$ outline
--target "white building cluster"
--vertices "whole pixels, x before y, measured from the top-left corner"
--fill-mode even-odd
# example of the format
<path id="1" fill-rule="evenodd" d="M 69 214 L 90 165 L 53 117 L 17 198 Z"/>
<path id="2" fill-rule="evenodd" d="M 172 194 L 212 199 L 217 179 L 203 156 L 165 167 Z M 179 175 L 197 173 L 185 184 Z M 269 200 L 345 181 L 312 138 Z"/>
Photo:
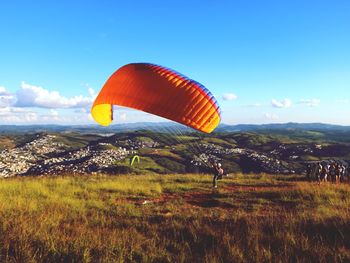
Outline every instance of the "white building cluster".
<path id="1" fill-rule="evenodd" d="M 59 153 L 64 151 L 66 145 L 53 141 L 56 137 L 53 135 L 47 135 L 43 136 L 37 135 L 37 138 L 30 142 L 26 143 L 22 146 L 11 149 L 6 149 L 0 152 L 0 177 L 8 177 L 23 174 L 27 172 L 31 167 L 35 166 L 37 162 L 43 159 L 48 155 L 52 153 Z"/>
<path id="2" fill-rule="evenodd" d="M 111 147 L 111 149 L 101 149 L 97 146 L 88 146 L 72 151 L 68 151 L 68 146 L 64 144 L 55 141 L 56 136 L 52 135 L 44 135 L 38 134 L 35 139 L 18 147 L 11 149 L 7 149 L 0 152 L 0 177 L 8 177 L 18 175 L 32 175 L 30 174 L 42 175 L 47 174 L 52 175 L 66 173 L 85 173 L 89 171 L 108 167 L 125 158 L 130 154 L 129 150 L 119 147 Z M 107 143 L 103 143 L 106 145 L 111 145 Z"/>

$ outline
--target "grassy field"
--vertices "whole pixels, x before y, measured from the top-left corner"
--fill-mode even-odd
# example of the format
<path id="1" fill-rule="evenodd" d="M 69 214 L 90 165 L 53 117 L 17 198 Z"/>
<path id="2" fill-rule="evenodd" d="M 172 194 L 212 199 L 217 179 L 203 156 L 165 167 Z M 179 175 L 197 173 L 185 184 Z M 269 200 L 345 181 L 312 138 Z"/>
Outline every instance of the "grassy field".
<path id="1" fill-rule="evenodd" d="M 33 177 L 4 179 L 0 180 L 0 262 L 350 262 L 350 186 L 325 184 L 320 186 L 313 183 L 303 182 L 301 177 L 235 174 L 219 182 L 219 188 L 215 190 L 211 189 L 211 175 L 183 175 L 105 176 L 101 175 L 74 177 Z"/>

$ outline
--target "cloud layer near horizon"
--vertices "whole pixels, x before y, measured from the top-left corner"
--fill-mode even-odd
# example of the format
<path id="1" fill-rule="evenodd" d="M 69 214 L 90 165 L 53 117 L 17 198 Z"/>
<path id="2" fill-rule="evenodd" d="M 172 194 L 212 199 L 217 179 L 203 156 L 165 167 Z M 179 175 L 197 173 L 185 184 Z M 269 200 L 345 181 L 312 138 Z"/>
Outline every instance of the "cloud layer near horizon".
<path id="1" fill-rule="evenodd" d="M 81 95 L 68 98 L 63 96 L 57 91 L 50 91 L 39 86 L 31 85 L 23 81 L 21 84 L 20 88 L 16 93 L 16 101 L 14 106 L 19 107 L 28 107 L 51 108 L 81 108 L 89 106 L 93 103 L 94 97 L 94 93 L 92 89 L 89 89 L 90 97 L 86 97 Z"/>
<path id="2" fill-rule="evenodd" d="M 95 92 L 92 88 L 88 88 L 89 96 L 84 96 L 82 95 L 70 97 L 64 97 L 57 91 L 51 91 L 42 87 L 29 84 L 23 81 L 22 82 L 19 89 L 14 93 L 9 92 L 5 87 L 0 86 L 0 122 L 8 124 L 17 123 L 69 123 L 78 121 L 82 122 L 86 122 L 91 120 L 89 111 L 86 109 L 90 108 L 96 96 Z M 62 115 L 56 109 L 77 109 L 79 113 Z"/>
<path id="3" fill-rule="evenodd" d="M 48 89 L 22 81 L 19 87 L 15 92 L 11 92 L 3 86 L 0 86 L 0 124 L 81 124 L 94 123 L 90 113 L 90 108 L 96 96 L 95 91 L 88 84 L 84 84 L 85 95 L 80 95 L 68 97 L 61 94 L 57 91 Z M 310 111 L 317 110 L 312 108 L 320 105 L 321 100 L 316 98 L 296 100 L 295 105 L 290 98 L 284 99 L 273 99 L 270 101 L 267 99 L 259 103 L 242 105 L 245 107 L 243 116 L 249 116 L 253 123 L 258 122 L 263 122 L 267 120 L 286 122 L 292 120 L 294 112 L 305 110 L 305 107 L 310 107 Z M 158 121 L 161 119 L 156 116 L 127 108 L 115 106 L 115 122 L 120 123 L 144 121 Z M 233 93 L 226 93 L 222 95 L 222 101 L 233 101 L 239 97 Z M 336 103 L 349 104 L 350 100 L 346 98 L 341 100 L 335 100 Z M 264 112 L 254 112 L 246 107 L 256 108 L 261 107 Z M 223 103 L 223 107 L 237 107 L 236 103 Z M 231 119 L 237 121 L 237 115 Z M 232 111 L 231 117 L 237 114 Z M 225 122 L 230 118 L 222 120 Z M 246 121 L 242 118 L 241 122 Z M 249 98 L 241 98 L 245 100 Z M 255 116 L 260 115 L 260 117 Z"/>

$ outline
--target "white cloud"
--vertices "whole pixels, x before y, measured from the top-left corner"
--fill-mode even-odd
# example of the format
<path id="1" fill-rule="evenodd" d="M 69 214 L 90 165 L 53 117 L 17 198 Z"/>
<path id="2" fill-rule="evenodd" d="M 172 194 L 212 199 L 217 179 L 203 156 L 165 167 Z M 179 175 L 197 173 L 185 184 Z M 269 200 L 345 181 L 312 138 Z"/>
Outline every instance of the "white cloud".
<path id="1" fill-rule="evenodd" d="M 271 105 L 274 107 L 279 108 L 287 108 L 291 107 L 292 103 L 292 101 L 290 99 L 286 98 L 282 100 L 278 100 L 274 99 L 271 101 Z"/>
<path id="2" fill-rule="evenodd" d="M 14 95 L 7 91 L 5 87 L 1 86 L 0 87 L 0 108 L 6 107 L 10 106 L 15 103 L 16 99 Z"/>
<path id="3" fill-rule="evenodd" d="M 0 108 L 5 107 L 7 107 L 13 105 L 15 103 L 16 99 L 14 96 L 10 95 L 5 95 L 7 96 L 0 95 Z"/>
<path id="4" fill-rule="evenodd" d="M 54 116 L 58 116 L 59 115 L 58 111 L 57 111 L 53 109 L 51 109 L 49 113 L 49 115 Z"/>
<path id="5" fill-rule="evenodd" d="M 319 105 L 321 101 L 319 100 L 321 99 L 303 99 L 299 101 L 299 104 L 303 104 L 310 107 L 314 107 Z"/>
<path id="6" fill-rule="evenodd" d="M 38 116 L 38 122 L 43 123 L 60 123 L 71 122 L 74 115 L 64 116 L 60 116 L 59 112 L 58 111 L 54 109 L 50 109 L 47 114 L 43 114 Z"/>
<path id="7" fill-rule="evenodd" d="M 30 107 L 53 108 L 79 108 L 86 107 L 91 105 L 94 99 L 93 97 L 76 96 L 69 98 L 61 96 L 58 91 L 50 91 L 41 87 L 28 84 L 23 81 L 21 84 L 21 88 L 17 91 L 16 95 L 17 99 L 15 106 L 18 107 Z M 90 95 L 95 93 L 90 87 L 89 91 Z"/>
<path id="8" fill-rule="evenodd" d="M 279 119 L 279 116 L 273 113 L 265 113 L 264 115 L 266 119 L 272 120 L 276 120 Z"/>
<path id="9" fill-rule="evenodd" d="M 61 121 L 61 117 L 60 119 L 58 111 L 54 110 L 55 109 L 50 109 L 49 116 L 50 117 L 54 120 L 59 121 Z"/>
<path id="10" fill-rule="evenodd" d="M 120 119 L 124 121 L 128 118 L 127 117 L 126 113 L 121 113 L 120 115 Z"/>
<path id="11" fill-rule="evenodd" d="M 38 120 L 38 115 L 37 113 L 30 110 L 20 108 L 10 107 L 6 107 L 4 108 L 0 108 L 0 121 L 4 123 L 10 124 L 17 123 L 29 123 L 34 122 Z"/>
<path id="12" fill-rule="evenodd" d="M 4 108 L 0 108 L 0 124 L 11 124 L 9 125 L 18 124 L 84 124 L 91 123 L 92 118 L 90 113 L 79 112 L 81 114 L 72 114 L 72 110 L 62 110 L 67 112 L 66 114 L 62 114 L 58 111 L 54 109 L 50 109 L 45 112 L 39 109 L 35 109 L 14 107 L 6 107 Z"/>
<path id="13" fill-rule="evenodd" d="M 224 99 L 222 100 L 229 101 L 234 100 L 238 98 L 238 96 L 236 94 L 232 93 L 226 93 L 224 94 L 223 94 L 222 98 Z"/>
<path id="14" fill-rule="evenodd" d="M 3 95 L 8 95 L 9 94 L 6 89 L 5 87 L 1 86 L 0 87 L 0 96 Z"/>
<path id="15" fill-rule="evenodd" d="M 3 107 L 5 108 L 0 108 L 0 115 L 13 114 L 21 113 L 34 112 L 28 109 L 19 108 L 13 107 Z"/>
<path id="16" fill-rule="evenodd" d="M 91 98 L 95 99 L 97 95 L 94 89 L 90 87 L 88 89 L 89 94 Z"/>

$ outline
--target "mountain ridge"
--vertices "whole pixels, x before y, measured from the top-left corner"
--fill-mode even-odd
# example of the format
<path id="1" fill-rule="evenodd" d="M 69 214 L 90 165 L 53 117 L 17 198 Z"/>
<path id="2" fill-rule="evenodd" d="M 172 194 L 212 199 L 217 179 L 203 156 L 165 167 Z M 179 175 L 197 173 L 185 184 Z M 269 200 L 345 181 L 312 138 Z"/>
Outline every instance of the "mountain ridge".
<path id="1" fill-rule="evenodd" d="M 48 131 L 60 132 L 69 131 L 73 131 L 91 133 L 98 132 L 105 133 L 121 131 L 133 131 L 142 129 L 147 130 L 153 130 L 167 132 L 172 132 L 168 129 L 176 128 L 178 130 L 185 132 L 194 132 L 194 130 L 180 124 L 169 122 L 138 122 L 136 123 L 128 123 L 114 124 L 107 127 L 103 127 L 96 124 L 82 125 L 67 125 L 47 124 L 25 125 L 0 125 L 0 133 L 12 133 L 34 132 L 34 133 Z M 324 123 L 305 123 L 290 122 L 286 123 L 251 124 L 234 124 L 234 125 L 222 123 L 213 132 L 228 132 L 251 131 L 274 130 L 304 130 L 327 131 L 350 131 L 350 126 Z"/>

